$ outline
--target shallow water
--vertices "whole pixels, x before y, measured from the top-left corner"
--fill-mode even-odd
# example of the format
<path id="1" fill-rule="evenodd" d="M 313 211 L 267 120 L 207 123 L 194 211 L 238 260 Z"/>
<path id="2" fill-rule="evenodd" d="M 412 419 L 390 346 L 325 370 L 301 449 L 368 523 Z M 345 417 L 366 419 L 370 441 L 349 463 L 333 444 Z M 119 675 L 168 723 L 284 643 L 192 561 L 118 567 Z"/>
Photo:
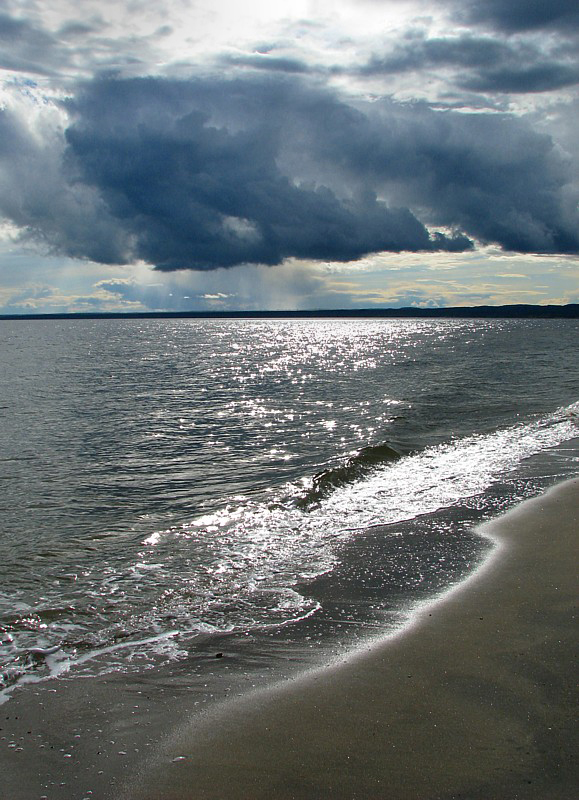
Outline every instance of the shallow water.
<path id="1" fill-rule="evenodd" d="M 208 637 L 247 631 L 256 636 L 303 619 L 316 635 L 343 637 L 338 625 L 389 627 L 400 623 L 401 608 L 463 576 L 481 560 L 484 544 L 470 532 L 473 521 L 496 513 L 576 471 L 576 452 L 562 446 L 578 433 L 577 322 L 572 320 L 82 320 L 1 322 L 0 449 L 0 658 L 6 699 L 15 685 L 56 674 L 131 671 L 190 658 Z M 547 474 L 533 472 L 533 458 L 556 451 Z M 351 602 L 336 603 L 346 579 Z M 390 525 L 370 536 L 368 527 Z"/>

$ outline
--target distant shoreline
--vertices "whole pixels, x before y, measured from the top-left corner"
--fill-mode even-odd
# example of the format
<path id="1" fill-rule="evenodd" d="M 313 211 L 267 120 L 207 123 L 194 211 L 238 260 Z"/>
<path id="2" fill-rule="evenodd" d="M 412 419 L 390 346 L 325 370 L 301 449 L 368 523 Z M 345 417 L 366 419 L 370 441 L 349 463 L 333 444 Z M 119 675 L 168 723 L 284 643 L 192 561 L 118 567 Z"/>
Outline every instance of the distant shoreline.
<path id="1" fill-rule="evenodd" d="M 334 319 L 360 318 L 387 319 L 397 318 L 444 319 L 452 318 L 467 319 L 579 319 L 579 304 L 557 305 L 538 305 L 518 304 L 513 305 L 433 308 L 416 308 L 412 307 L 400 308 L 363 309 L 305 310 L 215 311 L 158 311 L 136 312 L 86 312 L 62 313 L 0 314 L 0 320 L 42 320 L 111 319 Z"/>

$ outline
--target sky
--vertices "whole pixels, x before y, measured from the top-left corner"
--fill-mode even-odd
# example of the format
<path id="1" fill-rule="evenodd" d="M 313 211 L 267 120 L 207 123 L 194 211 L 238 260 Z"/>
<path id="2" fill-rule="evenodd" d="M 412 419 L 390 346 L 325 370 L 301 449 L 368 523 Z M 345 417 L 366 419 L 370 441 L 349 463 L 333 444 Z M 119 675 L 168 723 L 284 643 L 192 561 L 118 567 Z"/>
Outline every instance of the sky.
<path id="1" fill-rule="evenodd" d="M 0 314 L 108 311 L 331 309 L 569 303 L 579 301 L 579 6 L 575 0 L 252 0 L 229 0 L 0 0 Z"/>

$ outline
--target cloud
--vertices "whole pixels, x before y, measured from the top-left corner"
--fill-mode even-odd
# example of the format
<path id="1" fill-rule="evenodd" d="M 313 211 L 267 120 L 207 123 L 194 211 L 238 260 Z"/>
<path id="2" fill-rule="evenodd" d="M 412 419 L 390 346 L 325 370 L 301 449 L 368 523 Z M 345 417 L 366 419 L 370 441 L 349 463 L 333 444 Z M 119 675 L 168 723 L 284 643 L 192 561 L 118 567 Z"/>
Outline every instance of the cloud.
<path id="1" fill-rule="evenodd" d="M 118 4 L 114 9 L 105 3 L 93 3 L 83 0 L 83 7 L 79 10 L 78 4 L 62 0 L 49 4 L 25 4 L 16 2 L 0 2 L 0 70 L 40 79 L 54 87 L 66 86 L 83 76 L 88 77 L 106 70 L 123 70 L 128 74 L 143 74 L 165 58 L 160 53 L 172 29 L 162 22 L 168 10 L 158 3 L 153 11 L 153 20 L 148 19 L 146 4 L 132 2 L 128 5 Z"/>
<path id="2" fill-rule="evenodd" d="M 86 82 L 64 103 L 58 122 L 47 123 L 40 109 L 34 130 L 26 110 L 7 108 L 0 112 L 0 211 L 29 237 L 54 252 L 107 264 L 143 261 L 161 270 L 211 270 L 245 264 L 279 265 L 290 259 L 348 262 L 377 251 L 468 251 L 471 237 L 520 252 L 578 252 L 576 197 L 567 196 L 568 165 L 549 136 L 537 134 L 525 120 L 505 115 L 440 112 L 420 103 L 350 101 L 317 82 L 295 75 L 248 73 L 233 79 L 202 75 L 183 80 L 154 78 L 126 79 L 112 77 Z"/>
<path id="3" fill-rule="evenodd" d="M 46 75 L 52 73 L 51 63 L 55 61 L 61 64 L 62 58 L 57 40 L 48 32 L 25 19 L 20 19 L 0 11 L 0 69 Z"/>
<path id="4" fill-rule="evenodd" d="M 517 93 L 525 93 L 551 91 L 574 85 L 579 84 L 579 66 L 561 63 L 540 63 L 513 68 L 508 66 L 485 70 L 459 81 L 461 87 L 475 91 L 488 92 Z"/>
<path id="5" fill-rule="evenodd" d="M 101 268 L 97 265 L 61 264 L 54 258 L 51 270 L 41 266 L 24 271 L 29 259 L 23 256 L 18 267 L 19 281 L 4 287 L 0 280 L 0 313 L 44 313 L 86 311 L 147 311 L 232 310 L 358 308 L 407 306 L 412 304 L 461 305 L 484 301 L 493 304 L 530 302 L 567 303 L 577 300 L 577 260 L 571 257 L 525 256 L 504 253 L 492 247 L 466 253 L 390 254 L 368 257 L 364 263 L 344 264 L 310 263 L 291 261 L 277 267 L 245 266 L 207 271 L 156 272 L 145 265 Z"/>
<path id="6" fill-rule="evenodd" d="M 278 264 L 289 258 L 352 260 L 370 252 L 469 248 L 471 243 L 464 237 L 430 233 L 407 208 L 389 207 L 368 188 L 343 186 L 340 194 L 322 183 L 304 182 L 280 168 L 281 150 L 289 143 L 285 128 L 298 126 L 318 100 L 332 97 L 324 89 L 309 90 L 296 81 L 198 79 L 177 81 L 153 79 L 100 80 L 89 83 L 66 106 L 74 121 L 66 131 L 66 145 L 59 151 L 56 139 L 49 150 L 8 108 L 0 115 L 5 157 L 0 159 L 7 190 L 0 199 L 0 210 L 31 236 L 47 244 L 52 250 L 105 263 L 124 263 L 140 259 L 161 269 L 213 269 L 247 263 Z"/>
<path id="7" fill-rule="evenodd" d="M 243 67 L 258 70 L 291 74 L 308 73 L 312 68 L 304 61 L 296 58 L 292 58 L 281 56 L 274 56 L 269 53 L 261 52 L 255 52 L 251 54 L 230 54 L 222 56 L 219 60 L 224 66 Z"/>
<path id="8" fill-rule="evenodd" d="M 447 80 L 464 89 L 486 92 L 524 93 L 550 91 L 579 83 L 579 66 L 575 53 L 563 53 L 558 46 L 553 53 L 533 42 L 521 41 L 512 42 L 486 36 L 463 35 L 427 38 L 422 34 L 416 34 L 405 39 L 397 40 L 389 53 L 383 56 L 375 54 L 358 71 L 362 76 L 391 75 L 435 69 L 448 71 Z"/>
<path id="9" fill-rule="evenodd" d="M 579 26 L 579 9 L 576 0 L 483 0 L 459 0 L 459 17 L 471 23 L 479 23 L 486 24 L 496 29 L 512 32 L 542 29 L 556 29 L 563 33 L 577 30 Z"/>
<path id="10" fill-rule="evenodd" d="M 15 107 L 0 109 L 0 213 L 19 228 L 23 237 L 36 241 L 48 252 L 105 262 L 113 261 L 113 255 L 126 251 L 128 246 L 126 232 L 111 218 L 103 201 L 95 189 L 75 179 L 66 168 L 64 161 L 64 145 L 59 127 L 60 119 L 56 111 L 40 104 L 26 96 L 27 102 Z"/>
<path id="11" fill-rule="evenodd" d="M 345 287 L 322 265 L 291 261 L 273 269 L 265 266 L 251 265 L 202 272 L 182 271 L 144 274 L 138 278 L 119 278 L 100 281 L 94 286 L 105 307 L 130 307 L 143 309 L 180 311 L 187 310 L 223 310 L 238 309 L 251 310 L 299 308 L 327 308 L 356 306 L 356 299 L 352 300 L 350 286 Z"/>
<path id="12" fill-rule="evenodd" d="M 366 114 L 343 106 L 323 109 L 318 124 L 316 147 L 318 169 L 324 164 L 328 172 L 344 174 L 352 180 L 365 181 L 396 198 L 397 202 L 422 211 L 422 218 L 435 225 L 444 225 L 460 229 L 484 243 L 497 243 L 507 250 L 523 252 L 579 252 L 577 192 L 566 193 L 570 165 L 549 136 L 536 133 L 526 120 L 503 114 L 473 114 L 436 111 L 422 103 L 402 104 L 384 100 L 375 102 Z"/>

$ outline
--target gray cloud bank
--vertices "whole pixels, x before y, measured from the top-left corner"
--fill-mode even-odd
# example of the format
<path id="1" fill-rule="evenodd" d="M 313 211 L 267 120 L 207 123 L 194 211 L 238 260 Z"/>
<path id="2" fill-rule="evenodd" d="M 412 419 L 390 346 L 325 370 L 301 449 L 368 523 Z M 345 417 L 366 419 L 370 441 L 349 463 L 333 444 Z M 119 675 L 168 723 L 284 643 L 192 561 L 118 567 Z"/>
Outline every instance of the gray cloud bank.
<path id="1" fill-rule="evenodd" d="M 577 199 L 568 188 L 567 161 L 548 136 L 536 133 L 525 120 L 506 115 L 441 112 L 419 103 L 350 101 L 302 76 L 246 74 L 241 78 L 194 77 L 188 80 L 108 78 L 87 82 L 65 103 L 69 122 L 63 134 L 32 135 L 25 122 L 6 109 L 0 113 L 0 213 L 12 220 L 25 234 L 55 252 L 105 263 L 127 263 L 140 259 L 162 270 L 191 269 L 204 270 L 250 263 L 276 265 L 289 258 L 347 261 L 378 251 L 468 250 L 473 238 L 519 252 L 578 253 Z M 429 233 L 428 227 L 451 229 L 454 233 Z"/>
<path id="2" fill-rule="evenodd" d="M 459 18 L 473 24 L 482 23 L 499 30 L 503 30 L 510 33 L 520 31 L 526 31 L 540 29 L 556 29 L 563 32 L 567 32 L 579 29 L 579 8 L 576 0 L 455 0 Z"/>
<path id="3" fill-rule="evenodd" d="M 464 35 L 429 39 L 417 33 L 396 43 L 392 52 L 385 56 L 374 55 L 358 72 L 362 75 L 395 75 L 410 72 L 419 72 L 434 68 L 450 70 L 451 80 L 458 88 L 482 92 L 531 93 L 560 89 L 579 83 L 579 66 L 575 51 L 568 52 L 559 45 L 551 50 L 545 46 L 541 48 L 536 43 L 520 41 L 510 42 L 487 36 Z"/>

